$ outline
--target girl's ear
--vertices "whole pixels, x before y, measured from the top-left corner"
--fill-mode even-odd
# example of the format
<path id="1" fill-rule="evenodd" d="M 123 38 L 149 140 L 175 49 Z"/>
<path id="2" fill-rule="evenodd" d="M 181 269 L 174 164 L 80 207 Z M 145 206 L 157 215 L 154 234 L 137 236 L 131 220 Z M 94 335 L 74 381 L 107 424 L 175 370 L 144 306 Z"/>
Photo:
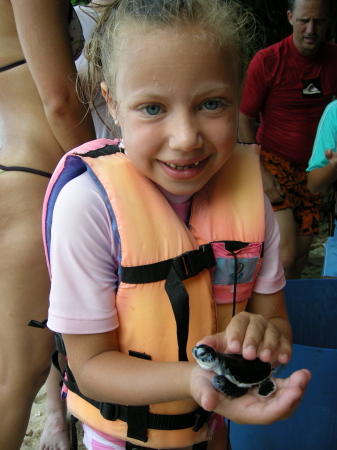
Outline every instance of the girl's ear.
<path id="1" fill-rule="evenodd" d="M 101 85 L 101 91 L 104 98 L 107 104 L 108 108 L 109 111 L 115 121 L 117 120 L 117 115 L 116 102 L 112 97 L 111 93 L 109 90 L 107 85 L 105 81 L 102 81 L 100 87 Z"/>

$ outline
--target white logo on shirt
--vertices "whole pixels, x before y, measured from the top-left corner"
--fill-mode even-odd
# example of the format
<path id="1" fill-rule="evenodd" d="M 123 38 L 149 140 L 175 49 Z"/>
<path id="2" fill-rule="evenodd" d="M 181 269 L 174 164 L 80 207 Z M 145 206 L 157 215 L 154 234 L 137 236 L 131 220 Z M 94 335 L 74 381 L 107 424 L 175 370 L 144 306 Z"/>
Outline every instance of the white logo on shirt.
<path id="1" fill-rule="evenodd" d="M 321 92 L 313 83 L 311 83 L 303 89 L 303 94 L 308 94 L 310 95 L 322 93 Z"/>

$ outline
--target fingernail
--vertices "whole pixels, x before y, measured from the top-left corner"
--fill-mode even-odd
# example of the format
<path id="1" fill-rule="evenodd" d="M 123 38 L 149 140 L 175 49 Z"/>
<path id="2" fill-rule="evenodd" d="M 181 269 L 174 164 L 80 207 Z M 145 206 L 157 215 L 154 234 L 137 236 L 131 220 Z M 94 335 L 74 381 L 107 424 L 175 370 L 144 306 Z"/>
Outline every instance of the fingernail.
<path id="1" fill-rule="evenodd" d="M 233 341 L 231 345 L 232 349 L 235 351 L 239 351 L 240 349 L 240 345 L 239 341 Z"/>

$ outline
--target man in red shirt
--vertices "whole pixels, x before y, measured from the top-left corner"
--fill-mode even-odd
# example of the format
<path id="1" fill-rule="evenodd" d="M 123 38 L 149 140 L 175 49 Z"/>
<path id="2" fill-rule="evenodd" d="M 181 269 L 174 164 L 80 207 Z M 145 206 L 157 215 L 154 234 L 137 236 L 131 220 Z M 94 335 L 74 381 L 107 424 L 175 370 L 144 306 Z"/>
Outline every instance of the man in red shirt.
<path id="1" fill-rule="evenodd" d="M 321 194 L 312 195 L 308 190 L 305 170 L 310 157 L 319 120 L 326 106 L 337 92 L 337 45 L 324 40 L 330 22 L 331 10 L 330 0 L 288 0 L 288 19 L 293 28 L 293 35 L 267 48 L 259 51 L 253 58 L 248 69 L 240 111 L 239 140 L 243 142 L 257 142 L 261 144 L 261 165 L 264 189 L 272 204 L 280 227 L 282 261 L 287 278 L 299 278 L 307 261 L 309 252 L 314 236 L 318 234 L 319 212 L 321 200 Z M 256 135 L 255 124 L 258 116 L 260 124 Z"/>

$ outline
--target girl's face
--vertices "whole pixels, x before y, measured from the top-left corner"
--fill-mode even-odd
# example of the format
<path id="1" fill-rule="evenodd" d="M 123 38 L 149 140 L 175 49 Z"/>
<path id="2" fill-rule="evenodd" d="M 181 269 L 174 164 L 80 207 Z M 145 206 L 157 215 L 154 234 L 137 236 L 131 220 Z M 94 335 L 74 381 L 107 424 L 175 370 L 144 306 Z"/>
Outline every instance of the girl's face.
<path id="1" fill-rule="evenodd" d="M 237 122 L 239 95 L 239 82 L 233 58 L 229 52 L 212 47 L 208 42 L 195 41 L 189 28 L 182 30 L 159 30 L 149 33 L 142 33 L 129 41 L 119 60 L 116 83 L 116 99 L 108 98 L 110 111 L 115 119 L 119 121 L 127 155 L 140 172 L 172 194 L 192 194 L 200 190 L 215 173 L 221 168 L 231 155 L 237 140 Z M 102 87 L 104 95 L 106 86 L 103 82 Z"/>

